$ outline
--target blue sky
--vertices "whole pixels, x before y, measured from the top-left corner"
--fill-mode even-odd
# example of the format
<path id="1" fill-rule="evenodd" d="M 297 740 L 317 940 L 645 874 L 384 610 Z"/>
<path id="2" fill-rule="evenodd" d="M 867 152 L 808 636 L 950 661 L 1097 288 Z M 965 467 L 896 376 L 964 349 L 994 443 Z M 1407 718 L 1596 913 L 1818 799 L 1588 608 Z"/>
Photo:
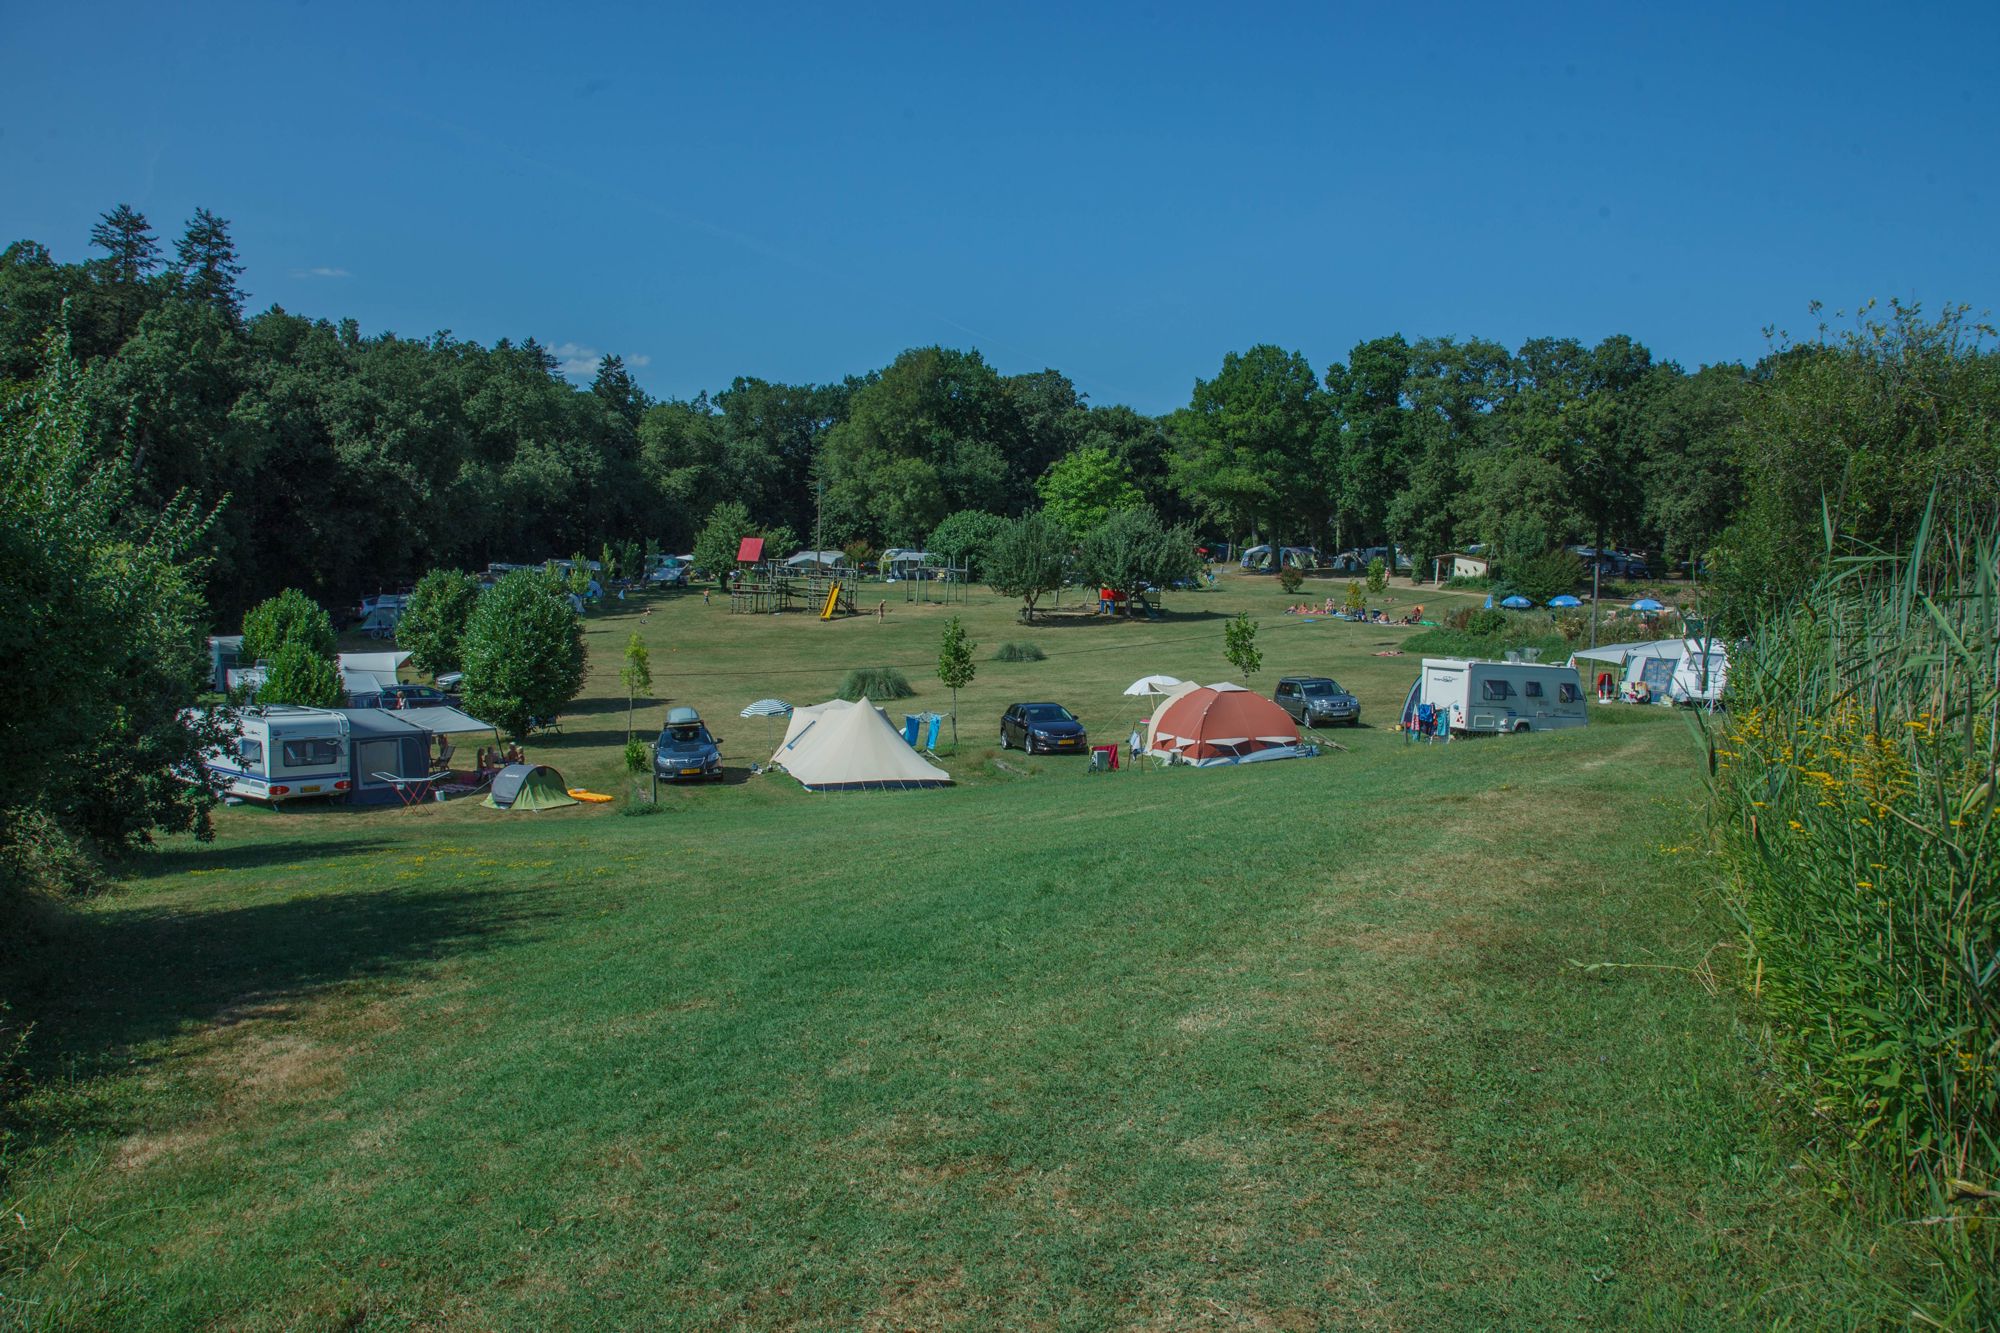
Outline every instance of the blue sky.
<path id="1" fill-rule="evenodd" d="M 1767 325 L 1806 332 L 1812 299 L 1845 309 L 1870 296 L 2000 305 L 1999 5 L 1913 9 L 1827 5 L 1747 13 L 1725 6 L 1405 7 L 743 6 L 566 13 L 544 6 L 65 6 L 6 4 L 0 130 L 0 243 L 27 236 L 78 259 L 97 213 L 130 201 L 169 239 L 198 204 L 232 220 L 254 306 L 357 319 L 367 331 L 538 339 L 578 356 L 617 350 L 654 394 L 685 396 L 742 375 L 817 382 L 879 366 L 913 344 L 975 346 L 1006 373 L 1056 366 L 1098 402 L 1169 411 L 1232 350 L 1275 341 L 1325 366 L 1371 335 L 1634 336 L 1684 365 L 1760 355 Z"/>

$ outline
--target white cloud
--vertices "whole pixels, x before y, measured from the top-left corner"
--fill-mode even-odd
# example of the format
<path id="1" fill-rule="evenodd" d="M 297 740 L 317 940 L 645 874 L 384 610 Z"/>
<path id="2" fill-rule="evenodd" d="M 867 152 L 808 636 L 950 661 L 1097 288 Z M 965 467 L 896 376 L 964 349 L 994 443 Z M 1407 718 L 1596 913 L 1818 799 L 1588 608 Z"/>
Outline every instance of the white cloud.
<path id="1" fill-rule="evenodd" d="M 593 379 L 604 354 L 598 348 L 573 342 L 565 342 L 548 348 L 551 355 L 557 360 L 559 372 L 566 376 Z M 622 357 L 628 369 L 643 367 L 650 364 L 650 356 L 642 354 L 627 354 Z"/>
<path id="2" fill-rule="evenodd" d="M 317 266 L 300 270 L 293 270 L 292 276 L 302 278 L 318 278 L 337 279 L 351 276 L 348 270 L 343 268 L 326 266 Z"/>

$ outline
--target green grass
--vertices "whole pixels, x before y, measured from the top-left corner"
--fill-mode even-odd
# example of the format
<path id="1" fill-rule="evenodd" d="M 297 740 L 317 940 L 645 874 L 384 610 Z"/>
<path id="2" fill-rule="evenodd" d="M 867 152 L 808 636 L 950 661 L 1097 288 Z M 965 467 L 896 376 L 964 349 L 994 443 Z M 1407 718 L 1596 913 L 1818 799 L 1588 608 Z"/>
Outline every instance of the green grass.
<path id="1" fill-rule="evenodd" d="M 81 909 L 47 948 L 32 1051 L 37 1086 L 17 1107 L 0 1237 L 0 1313 L 38 1327 L 610 1326 L 1427 1328 L 1817 1326 L 1857 1308 L 1829 1214 L 1795 1182 L 1758 1106 L 1757 1047 L 1739 1034 L 1693 840 L 1694 748 L 1677 719 L 1425 748 L 1386 729 L 1415 669 L 1396 628 L 1264 620 L 1264 677 L 1328 671 L 1362 697 L 1365 725 L 1320 759 L 1225 770 L 1088 773 L 1074 757 L 1026 760 L 972 740 L 1020 691 L 1069 703 L 1100 735 L 1122 735 L 1140 711 L 1120 690 L 1151 671 L 1221 680 L 1222 619 L 1248 601 L 1227 578 L 1221 590 L 1174 596 L 1161 622 L 1052 618 L 1043 664 L 981 664 L 949 790 L 823 797 L 745 770 L 771 738 L 735 710 L 764 695 L 818 702 L 854 662 L 903 663 L 931 708 L 950 697 L 921 671 L 949 614 L 991 642 L 1014 614 L 1000 598 L 872 618 L 736 617 L 681 595 L 590 622 L 600 664 L 639 628 L 663 686 L 725 731 L 728 784 L 663 794 L 670 818 L 622 820 L 601 806 L 517 816 L 481 809 L 226 811 L 216 845 L 166 847 L 119 891 Z M 621 783 L 615 674 L 602 666 L 559 737 L 530 751 L 579 783 Z"/>

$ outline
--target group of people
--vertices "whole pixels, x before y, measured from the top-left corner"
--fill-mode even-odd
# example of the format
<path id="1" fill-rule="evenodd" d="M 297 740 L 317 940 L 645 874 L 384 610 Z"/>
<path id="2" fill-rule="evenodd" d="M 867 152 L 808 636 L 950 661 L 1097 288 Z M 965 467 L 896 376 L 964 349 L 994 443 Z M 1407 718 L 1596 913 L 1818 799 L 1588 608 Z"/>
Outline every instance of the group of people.
<path id="1" fill-rule="evenodd" d="M 1308 602 L 1285 607 L 1285 614 L 1308 616 L 1322 616 L 1353 620 L 1361 623 L 1415 625 L 1422 623 L 1423 606 L 1417 604 L 1410 612 L 1399 618 L 1379 609 L 1366 609 L 1353 613 L 1336 606 L 1333 598 L 1329 597 L 1320 607 Z"/>
<path id="2" fill-rule="evenodd" d="M 495 773 L 507 766 L 524 762 L 524 753 L 518 743 L 511 743 L 504 747 L 498 745 L 480 748 L 477 757 L 478 769 L 482 776 Z"/>

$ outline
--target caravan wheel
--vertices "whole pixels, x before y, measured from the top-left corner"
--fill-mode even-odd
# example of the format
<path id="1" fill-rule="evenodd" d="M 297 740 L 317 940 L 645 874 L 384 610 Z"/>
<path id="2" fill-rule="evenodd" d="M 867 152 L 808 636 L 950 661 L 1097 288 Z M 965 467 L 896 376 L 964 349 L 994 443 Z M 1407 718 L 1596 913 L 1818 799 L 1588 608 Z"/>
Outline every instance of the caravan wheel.
<path id="1" fill-rule="evenodd" d="M 1531 732 L 1531 725 L 1525 721 L 1520 721 L 1513 728 L 1514 734 L 1521 734 Z"/>

